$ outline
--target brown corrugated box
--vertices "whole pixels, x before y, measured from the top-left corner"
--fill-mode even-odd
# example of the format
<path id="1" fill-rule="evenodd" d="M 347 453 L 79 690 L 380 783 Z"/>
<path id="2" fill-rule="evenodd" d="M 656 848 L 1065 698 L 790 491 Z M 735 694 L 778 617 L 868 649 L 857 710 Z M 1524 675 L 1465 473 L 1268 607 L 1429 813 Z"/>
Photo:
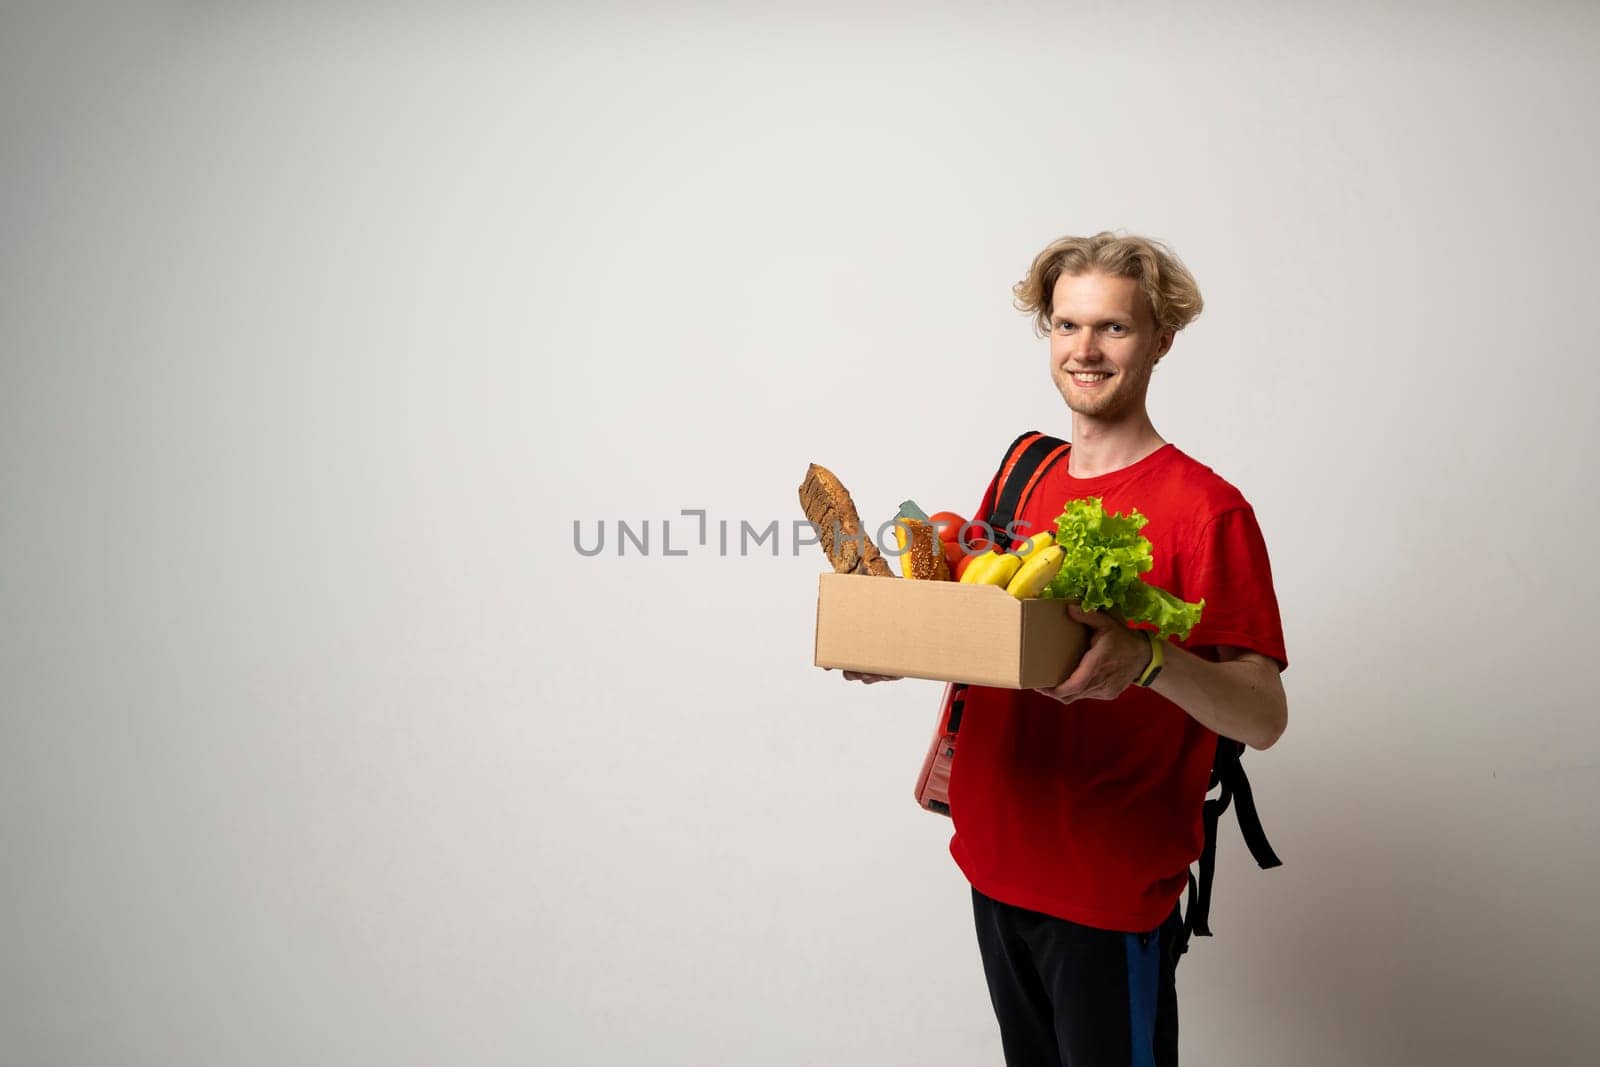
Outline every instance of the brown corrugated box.
<path id="1" fill-rule="evenodd" d="M 998 586 L 823 572 L 819 584 L 814 661 L 817 666 L 897 676 L 961 682 L 1007 688 L 1030 688 L 1060 684 L 1077 664 L 1087 644 L 1087 627 L 1069 618 L 1065 600 L 1018 599 Z"/>

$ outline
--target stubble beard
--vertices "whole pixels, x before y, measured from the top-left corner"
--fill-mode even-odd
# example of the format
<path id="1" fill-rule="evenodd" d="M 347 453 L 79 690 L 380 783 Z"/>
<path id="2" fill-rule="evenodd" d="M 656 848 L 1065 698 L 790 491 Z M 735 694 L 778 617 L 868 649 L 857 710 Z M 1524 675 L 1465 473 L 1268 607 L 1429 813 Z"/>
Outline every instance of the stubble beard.
<path id="1" fill-rule="evenodd" d="M 1148 366 L 1136 379 L 1131 372 L 1118 373 L 1110 381 L 1110 388 L 1088 394 L 1076 388 L 1068 373 L 1060 372 L 1057 381 L 1058 389 L 1070 410 L 1076 414 L 1109 422 L 1119 421 L 1138 407 L 1139 398 L 1147 388 L 1152 366 Z"/>

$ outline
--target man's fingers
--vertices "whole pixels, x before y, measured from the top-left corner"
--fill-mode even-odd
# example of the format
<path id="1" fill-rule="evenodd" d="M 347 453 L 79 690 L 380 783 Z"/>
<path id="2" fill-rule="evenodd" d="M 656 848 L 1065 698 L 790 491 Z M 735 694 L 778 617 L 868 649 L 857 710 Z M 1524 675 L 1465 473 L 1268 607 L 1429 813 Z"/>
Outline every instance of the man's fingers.
<path id="1" fill-rule="evenodd" d="M 1081 699 L 1098 697 L 1104 687 L 1104 681 L 1101 676 L 1106 655 L 1103 647 L 1098 647 L 1102 636 L 1097 632 L 1091 639 L 1090 647 L 1070 675 L 1057 686 L 1036 689 L 1036 690 L 1064 703 Z"/>
<path id="2" fill-rule="evenodd" d="M 1076 602 L 1068 602 L 1067 606 L 1070 618 L 1097 629 L 1106 629 L 1115 625 L 1115 621 L 1107 614 L 1097 611 L 1092 612 L 1086 611 Z"/>
<path id="3" fill-rule="evenodd" d="M 1065 703 L 1079 698 L 1090 680 L 1088 671 L 1084 670 L 1084 665 L 1081 660 L 1079 666 L 1056 687 L 1042 687 L 1036 690 L 1057 700 Z"/>
<path id="4" fill-rule="evenodd" d="M 877 682 L 899 680 L 899 676 L 890 676 L 845 670 L 844 676 L 847 680 L 860 681 L 869 684 Z"/>

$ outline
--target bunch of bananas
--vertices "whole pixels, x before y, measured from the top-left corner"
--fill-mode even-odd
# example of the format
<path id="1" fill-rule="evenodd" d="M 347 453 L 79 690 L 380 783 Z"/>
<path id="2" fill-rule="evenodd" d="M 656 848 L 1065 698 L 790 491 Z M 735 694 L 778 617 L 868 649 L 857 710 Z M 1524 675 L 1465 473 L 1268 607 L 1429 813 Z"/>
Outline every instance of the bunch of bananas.
<path id="1" fill-rule="evenodd" d="M 999 585 L 1020 599 L 1036 598 L 1052 580 L 1061 566 L 1065 555 L 1064 549 L 1055 544 L 1053 534 L 1047 531 L 1034 535 L 1014 553 L 1004 553 L 991 549 L 970 561 L 959 580 L 964 583 Z"/>

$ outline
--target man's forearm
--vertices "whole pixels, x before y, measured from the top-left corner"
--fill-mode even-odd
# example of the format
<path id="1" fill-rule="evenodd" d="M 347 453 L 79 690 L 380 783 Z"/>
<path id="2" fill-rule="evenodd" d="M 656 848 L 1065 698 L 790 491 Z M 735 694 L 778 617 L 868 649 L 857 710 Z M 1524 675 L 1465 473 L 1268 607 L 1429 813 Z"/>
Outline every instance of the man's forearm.
<path id="1" fill-rule="evenodd" d="M 1287 699 L 1275 666 L 1254 656 L 1215 663 L 1169 642 L 1164 651 L 1164 664 L 1151 688 L 1185 710 L 1192 717 L 1215 732 L 1259 750 L 1269 748 L 1283 732 L 1287 719 Z"/>

